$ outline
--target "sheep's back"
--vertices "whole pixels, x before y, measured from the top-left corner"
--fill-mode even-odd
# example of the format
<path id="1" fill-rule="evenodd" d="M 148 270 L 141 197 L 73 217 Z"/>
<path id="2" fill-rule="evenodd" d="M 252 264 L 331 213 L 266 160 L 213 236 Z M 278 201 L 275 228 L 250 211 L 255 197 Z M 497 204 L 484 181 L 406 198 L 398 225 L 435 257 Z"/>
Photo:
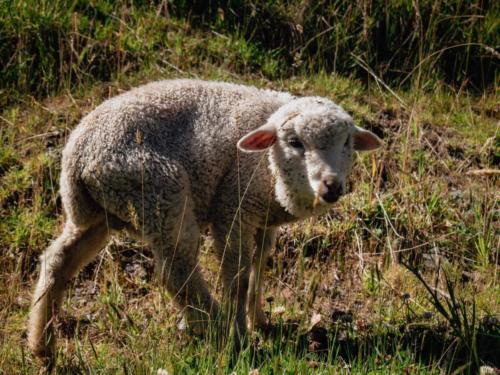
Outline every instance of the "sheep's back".
<path id="1" fill-rule="evenodd" d="M 155 82 L 132 90 L 106 101 L 85 117 L 72 134 L 64 152 L 63 167 L 76 176 L 84 173 L 89 175 L 106 164 L 141 152 L 156 153 L 183 166 L 189 178 L 193 197 L 199 216 L 205 216 L 217 187 L 221 180 L 235 165 L 238 159 L 236 144 L 239 138 L 247 132 L 263 124 L 269 115 L 281 105 L 286 96 L 279 98 L 274 96 L 271 92 L 244 86 L 230 84 L 187 80 Z"/>

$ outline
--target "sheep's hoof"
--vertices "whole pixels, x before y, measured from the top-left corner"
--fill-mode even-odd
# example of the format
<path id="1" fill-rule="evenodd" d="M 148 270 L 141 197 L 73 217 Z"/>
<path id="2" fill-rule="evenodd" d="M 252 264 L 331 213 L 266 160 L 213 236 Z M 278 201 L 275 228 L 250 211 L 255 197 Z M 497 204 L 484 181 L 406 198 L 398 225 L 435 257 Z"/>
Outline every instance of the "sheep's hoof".
<path id="1" fill-rule="evenodd" d="M 265 336 L 263 337 L 268 337 L 272 335 L 272 333 L 276 330 L 276 326 L 268 320 L 264 321 L 266 322 L 262 322 L 257 325 L 256 326 L 259 331 Z"/>
<path id="2" fill-rule="evenodd" d="M 53 369 L 55 362 L 55 352 L 53 346 L 39 346 L 35 348 L 31 347 L 33 355 L 37 360 L 39 364 L 49 372 Z"/>
<path id="3" fill-rule="evenodd" d="M 28 340 L 28 345 L 33 355 L 37 360 L 41 366 L 45 367 L 47 370 L 51 370 L 55 362 L 55 340 L 50 338 L 46 339 L 38 340 L 34 339 L 31 335 Z"/>
<path id="4" fill-rule="evenodd" d="M 187 332 L 191 335 L 199 337 L 205 337 L 210 327 L 213 323 L 210 318 L 208 314 L 195 314 L 191 313 L 185 315 L 177 325 L 177 328 L 181 331 Z"/>
<path id="5" fill-rule="evenodd" d="M 268 318 L 265 314 L 266 313 L 261 312 L 256 314 L 255 319 L 250 319 L 250 323 L 249 325 L 250 331 L 254 331 L 257 330 L 262 333 L 267 337 L 274 329 L 275 328 Z"/>

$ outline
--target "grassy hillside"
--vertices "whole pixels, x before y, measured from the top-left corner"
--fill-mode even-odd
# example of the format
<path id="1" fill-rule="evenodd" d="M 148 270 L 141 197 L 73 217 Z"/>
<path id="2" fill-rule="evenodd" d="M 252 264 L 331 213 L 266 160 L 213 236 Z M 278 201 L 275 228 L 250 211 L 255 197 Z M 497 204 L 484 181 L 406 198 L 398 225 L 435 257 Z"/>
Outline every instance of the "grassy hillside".
<path id="1" fill-rule="evenodd" d="M 161 78 L 195 77 L 230 81 L 290 91 L 298 95 L 325 95 L 344 107 L 360 125 L 372 130 L 384 140 L 384 148 L 374 154 L 359 156 L 350 182 L 352 193 L 341 200 L 328 215 L 282 228 L 266 279 L 266 311 L 280 329 L 268 339 L 257 333 L 234 364 L 230 363 L 230 349 L 216 346 L 217 337 L 198 341 L 179 328 L 180 316 L 163 290 L 152 279 L 152 257 L 149 249 L 120 236 L 72 282 L 58 325 L 59 345 L 57 373 L 156 373 L 159 368 L 174 373 L 302 373 L 308 372 L 405 373 L 476 372 L 480 365 L 500 366 L 497 354 L 500 347 L 499 225 L 500 97 L 498 87 L 498 5 L 494 2 L 403 2 L 399 5 L 353 5 L 344 1 L 313 3 L 274 1 L 210 2 L 212 8 L 200 13 L 200 2 L 44 1 L 8 0 L 0 3 L 0 258 L 0 374 L 34 373 L 38 366 L 25 347 L 25 325 L 32 285 L 36 279 L 38 256 L 60 230 L 63 220 L 58 188 L 61 149 L 78 120 L 104 100 L 138 84 Z M 217 268 L 207 236 L 201 250 L 207 278 L 218 294 Z"/>

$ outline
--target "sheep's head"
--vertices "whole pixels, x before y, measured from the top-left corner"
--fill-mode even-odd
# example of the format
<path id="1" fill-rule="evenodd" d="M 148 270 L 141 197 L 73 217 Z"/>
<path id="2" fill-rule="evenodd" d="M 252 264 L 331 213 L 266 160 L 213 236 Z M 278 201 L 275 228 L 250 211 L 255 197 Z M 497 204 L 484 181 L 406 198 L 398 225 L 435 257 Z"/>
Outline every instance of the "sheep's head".
<path id="1" fill-rule="evenodd" d="M 306 97 L 292 100 L 274 113 L 265 124 L 241 138 L 238 143 L 239 149 L 246 152 L 259 152 L 269 149 L 270 168 L 276 177 L 275 189 L 277 201 L 295 217 L 304 217 L 323 212 L 346 192 L 346 180 L 351 171 L 355 151 L 365 151 L 377 149 L 382 143 L 376 135 L 353 124 L 352 118 L 341 108 L 327 99 L 316 97 Z"/>

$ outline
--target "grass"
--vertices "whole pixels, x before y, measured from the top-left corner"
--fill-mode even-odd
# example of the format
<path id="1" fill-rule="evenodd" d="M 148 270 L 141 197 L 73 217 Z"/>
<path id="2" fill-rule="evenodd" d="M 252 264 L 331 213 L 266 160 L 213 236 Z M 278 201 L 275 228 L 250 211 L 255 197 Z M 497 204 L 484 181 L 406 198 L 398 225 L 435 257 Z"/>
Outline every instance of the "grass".
<path id="1" fill-rule="evenodd" d="M 495 68 L 483 90 L 468 87 L 463 76 L 441 74 L 441 64 L 454 58 L 432 54 L 458 41 L 437 30 L 451 19 L 458 20 L 453 32 L 466 35 L 468 42 L 495 46 L 495 4 L 465 22 L 465 2 L 452 13 L 441 12 L 416 54 L 400 55 L 390 67 L 407 72 L 399 78 L 383 73 L 374 61 L 378 44 L 358 59 L 348 54 L 335 62 L 336 70 L 324 63 L 329 51 L 359 37 L 354 8 L 344 31 L 320 35 L 307 45 L 318 8 L 305 15 L 301 60 L 291 61 L 279 44 L 284 31 L 278 28 L 272 46 L 261 40 L 269 23 L 256 30 L 254 23 L 272 10 L 270 21 L 283 25 L 294 13 L 282 3 L 244 2 L 243 6 L 255 5 L 260 12 L 236 26 L 228 7 L 220 5 L 227 22 L 222 22 L 220 12 L 201 22 L 193 8 L 191 18 L 182 16 L 183 3 L 164 8 L 163 3 L 79 2 L 42 1 L 36 11 L 27 1 L 7 1 L 0 5 L 0 56 L 2 76 L 0 107 L 0 249 L 0 373 L 34 373 L 38 367 L 25 346 L 25 324 L 39 255 L 60 229 L 63 220 L 57 185 L 62 147 L 81 117 L 105 99 L 138 84 L 160 78 L 197 77 L 232 81 L 290 91 L 299 95 L 315 94 L 330 97 L 349 111 L 361 126 L 371 129 L 384 139 L 385 147 L 374 155 L 359 156 L 351 182 L 352 191 L 328 215 L 282 228 L 265 285 L 266 311 L 282 331 L 268 339 L 256 334 L 234 364 L 227 348 L 218 348 L 215 338 L 197 340 L 178 328 L 179 315 L 162 289 L 152 281 L 152 258 L 148 249 L 122 238 L 116 240 L 73 281 L 59 321 L 59 345 L 57 373 L 156 373 L 159 368 L 174 373 L 247 373 L 257 369 L 261 373 L 405 373 L 475 372 L 480 365 L 500 366 L 494 350 L 500 347 L 500 325 L 498 174 L 483 173 L 488 169 L 499 170 L 499 95 Z M 201 251 L 207 279 L 214 285 L 218 268 L 210 249 L 210 239 L 205 237 Z M 369 30 L 378 22 L 375 8 L 366 20 Z M 475 61 L 473 48 L 463 58 Z M 489 29 L 479 41 L 478 31 Z M 426 6 L 447 7 L 430 1 Z"/>

